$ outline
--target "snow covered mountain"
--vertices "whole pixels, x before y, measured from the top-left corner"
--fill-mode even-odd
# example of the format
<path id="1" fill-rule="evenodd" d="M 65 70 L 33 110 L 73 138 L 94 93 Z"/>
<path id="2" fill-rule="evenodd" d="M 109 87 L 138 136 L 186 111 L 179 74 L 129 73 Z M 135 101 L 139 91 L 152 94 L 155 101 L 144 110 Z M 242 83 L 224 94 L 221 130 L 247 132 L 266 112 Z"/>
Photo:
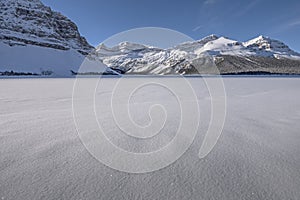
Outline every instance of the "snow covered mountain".
<path id="1" fill-rule="evenodd" d="M 229 39 L 225 37 L 219 37 L 215 35 L 211 35 L 200 40 L 192 42 L 187 42 L 168 49 L 163 49 L 137 44 L 126 42 L 121 43 L 114 47 L 110 48 L 102 44 L 97 48 L 98 57 L 107 65 L 113 69 L 121 71 L 128 74 L 183 74 L 212 73 L 209 70 L 211 65 L 216 64 L 220 72 L 224 74 L 239 73 L 289 73 L 297 74 L 300 73 L 300 54 L 292 50 L 286 45 L 280 41 L 271 39 L 267 37 L 261 36 L 246 42 L 241 42 Z"/>
<path id="2" fill-rule="evenodd" d="M 283 57 L 292 58 L 296 58 L 300 56 L 300 54 L 295 52 L 288 47 L 287 45 L 282 42 L 277 40 L 271 39 L 268 37 L 262 36 L 260 36 L 258 37 L 243 43 L 243 45 L 247 47 L 252 49 L 257 52 L 268 52 L 270 57 L 271 56 L 278 57 L 278 58 Z"/>
<path id="3" fill-rule="evenodd" d="M 53 11 L 48 7 L 43 5 L 39 0 L 1 0 L 1 16 L 0 18 L 1 22 L 0 27 L 1 39 L 6 39 L 5 43 L 12 45 L 21 45 L 28 44 L 53 48 L 53 49 L 68 50 L 72 48 L 86 55 L 93 47 L 87 43 L 86 39 L 80 36 L 77 26 L 70 20 L 61 14 Z"/>
<path id="4" fill-rule="evenodd" d="M 53 11 L 48 7 L 42 4 L 40 0 L 0 0 L 1 13 L 0 14 L 0 73 L 5 74 L 31 73 L 38 74 L 58 76 L 71 76 L 70 70 L 77 71 L 79 67 L 85 58 L 95 48 L 87 43 L 85 38 L 81 36 L 76 25 L 66 17 L 59 13 Z M 107 67 L 100 62 L 96 62 L 98 66 L 102 65 L 103 71 Z"/>
<path id="5" fill-rule="evenodd" d="M 121 43 L 114 47 L 108 47 L 103 44 L 95 48 L 88 44 L 85 38 L 81 36 L 75 23 L 61 14 L 42 4 L 41 0 L 0 0 L 1 11 L 0 16 L 0 75 L 40 75 L 60 77 L 71 76 L 75 74 L 98 73 L 115 73 L 115 71 L 128 74 L 153 74 L 157 75 L 174 74 L 183 74 L 216 73 L 211 66 L 216 65 L 221 73 L 225 74 L 246 73 L 281 73 L 300 74 L 300 54 L 292 50 L 282 42 L 261 36 L 245 42 L 241 42 L 222 37 L 211 35 L 197 41 L 183 43 L 168 49 L 164 49 L 126 42 Z M 79 68 L 87 56 L 89 60 L 85 62 L 87 66 L 82 72 Z"/>

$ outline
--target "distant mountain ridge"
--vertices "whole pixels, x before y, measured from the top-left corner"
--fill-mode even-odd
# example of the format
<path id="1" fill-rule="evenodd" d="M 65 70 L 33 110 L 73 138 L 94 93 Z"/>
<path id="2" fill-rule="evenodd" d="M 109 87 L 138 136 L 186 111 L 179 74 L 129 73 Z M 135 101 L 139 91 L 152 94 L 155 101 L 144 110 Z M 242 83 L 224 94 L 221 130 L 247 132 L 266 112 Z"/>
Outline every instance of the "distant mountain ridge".
<path id="1" fill-rule="evenodd" d="M 187 74 L 210 73 L 208 65 L 216 64 L 221 74 L 231 74 L 245 72 L 253 73 L 257 72 L 276 73 L 285 73 L 300 74 L 300 54 L 292 50 L 282 42 L 270 38 L 265 36 L 260 36 L 245 42 L 241 42 L 224 37 L 219 37 L 215 35 L 210 35 L 200 40 L 183 43 L 168 49 L 163 49 L 127 42 L 120 43 L 119 45 L 110 48 L 102 44 L 96 49 L 98 56 L 105 64 L 113 69 L 121 71 L 128 74 Z M 208 61 L 210 59 L 213 61 Z"/>

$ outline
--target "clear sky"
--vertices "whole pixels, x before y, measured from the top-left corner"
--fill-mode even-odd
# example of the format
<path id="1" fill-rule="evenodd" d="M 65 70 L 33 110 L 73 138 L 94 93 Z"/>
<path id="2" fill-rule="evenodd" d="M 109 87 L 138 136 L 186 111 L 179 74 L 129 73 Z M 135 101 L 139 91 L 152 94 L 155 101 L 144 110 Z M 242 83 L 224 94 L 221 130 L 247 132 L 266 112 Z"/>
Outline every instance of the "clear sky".
<path id="1" fill-rule="evenodd" d="M 293 49 L 300 52 L 300 0 L 184 0 L 180 1 L 176 0 L 42 0 L 43 3 L 60 12 L 68 17 L 78 25 L 80 33 L 93 45 L 97 45 L 113 35 L 129 29 L 143 27 L 162 27 L 172 29 L 183 33 L 195 39 L 200 39 L 205 36 L 213 34 L 224 36 L 241 41 L 251 39 L 259 35 L 265 35 L 283 41 Z"/>

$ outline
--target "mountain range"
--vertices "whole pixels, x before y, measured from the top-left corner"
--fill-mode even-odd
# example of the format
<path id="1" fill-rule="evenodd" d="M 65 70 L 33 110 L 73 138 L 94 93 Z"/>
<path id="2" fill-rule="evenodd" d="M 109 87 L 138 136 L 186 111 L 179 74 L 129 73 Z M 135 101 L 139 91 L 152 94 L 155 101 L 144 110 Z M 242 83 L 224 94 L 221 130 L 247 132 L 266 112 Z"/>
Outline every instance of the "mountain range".
<path id="1" fill-rule="evenodd" d="M 292 50 L 282 42 L 264 36 L 260 36 L 246 42 L 241 42 L 229 39 L 225 37 L 219 37 L 215 35 L 211 35 L 200 40 L 191 42 L 187 42 L 168 49 L 164 49 L 126 42 L 124 42 L 112 48 L 106 47 L 103 43 L 96 48 L 97 56 L 103 60 L 103 63 L 113 69 L 129 74 L 180 74 L 217 73 L 219 72 L 212 72 L 212 65 L 216 66 L 221 74 L 250 73 L 287 73 L 296 74 L 300 73 L 300 54 Z"/>
<path id="2" fill-rule="evenodd" d="M 113 47 L 108 47 L 102 44 L 97 47 L 91 46 L 85 38 L 81 36 L 75 23 L 63 15 L 42 4 L 40 0 L 0 0 L 1 11 L 0 18 L 0 75 L 38 75 L 62 77 L 73 76 L 78 73 L 81 64 L 88 57 L 90 67 L 86 73 L 127 74 L 167 75 L 172 74 L 212 74 L 216 73 L 227 74 L 300 74 L 300 54 L 292 50 L 282 42 L 265 36 L 259 36 L 246 42 L 241 42 L 224 37 L 213 35 L 208 36 L 200 40 L 183 43 L 171 48 L 166 49 L 128 42 L 123 42 Z M 95 72 L 93 66 L 98 66 Z"/>

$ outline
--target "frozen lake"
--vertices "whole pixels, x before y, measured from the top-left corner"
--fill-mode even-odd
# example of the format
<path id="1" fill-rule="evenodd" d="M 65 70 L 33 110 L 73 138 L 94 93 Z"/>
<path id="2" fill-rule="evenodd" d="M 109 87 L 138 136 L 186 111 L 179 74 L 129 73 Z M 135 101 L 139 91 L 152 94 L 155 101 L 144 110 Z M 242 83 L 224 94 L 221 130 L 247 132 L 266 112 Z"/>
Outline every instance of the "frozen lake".
<path id="1" fill-rule="evenodd" d="M 170 199 L 174 200 L 207 199 L 300 199 L 300 130 L 300 78 L 274 77 L 224 77 L 224 82 L 227 99 L 226 108 L 227 112 L 223 131 L 215 147 L 205 158 L 199 159 L 198 153 L 208 126 L 211 112 L 209 95 L 202 78 L 187 78 L 195 92 L 196 100 L 200 109 L 200 125 L 192 145 L 179 159 L 170 165 L 157 171 L 141 174 L 132 174 L 112 169 L 95 159 L 85 147 L 78 135 L 73 117 L 72 98 L 74 79 L 0 79 L 0 199 L 104 199 Z M 162 88 L 150 86 L 136 93 L 128 103 L 132 111 L 132 119 L 141 126 L 146 126 L 149 121 L 148 110 L 154 102 L 164 105 L 169 113 L 169 118 L 164 125 L 165 129 L 161 137 L 154 138 L 150 145 L 145 141 L 129 141 L 121 135 L 121 130 L 115 126 L 110 112 L 111 98 L 117 78 L 105 78 L 100 80 L 103 88 L 95 91 L 95 112 L 104 130 L 115 144 L 129 151 L 144 152 L 162 147 L 172 139 L 180 121 L 180 115 L 175 108 L 178 106 L 174 96 Z M 121 84 L 131 84 L 138 78 L 129 78 Z M 153 82 L 156 78 L 144 78 L 144 82 Z M 90 106 L 83 104 L 78 109 L 86 110 Z M 115 105 L 122 106 L 123 101 L 117 101 Z M 91 118 L 85 118 L 86 122 L 87 128 Z M 167 78 L 176 83 L 176 78 Z M 119 99 L 123 97 L 121 91 Z M 188 101 L 195 101 L 191 97 Z"/>

